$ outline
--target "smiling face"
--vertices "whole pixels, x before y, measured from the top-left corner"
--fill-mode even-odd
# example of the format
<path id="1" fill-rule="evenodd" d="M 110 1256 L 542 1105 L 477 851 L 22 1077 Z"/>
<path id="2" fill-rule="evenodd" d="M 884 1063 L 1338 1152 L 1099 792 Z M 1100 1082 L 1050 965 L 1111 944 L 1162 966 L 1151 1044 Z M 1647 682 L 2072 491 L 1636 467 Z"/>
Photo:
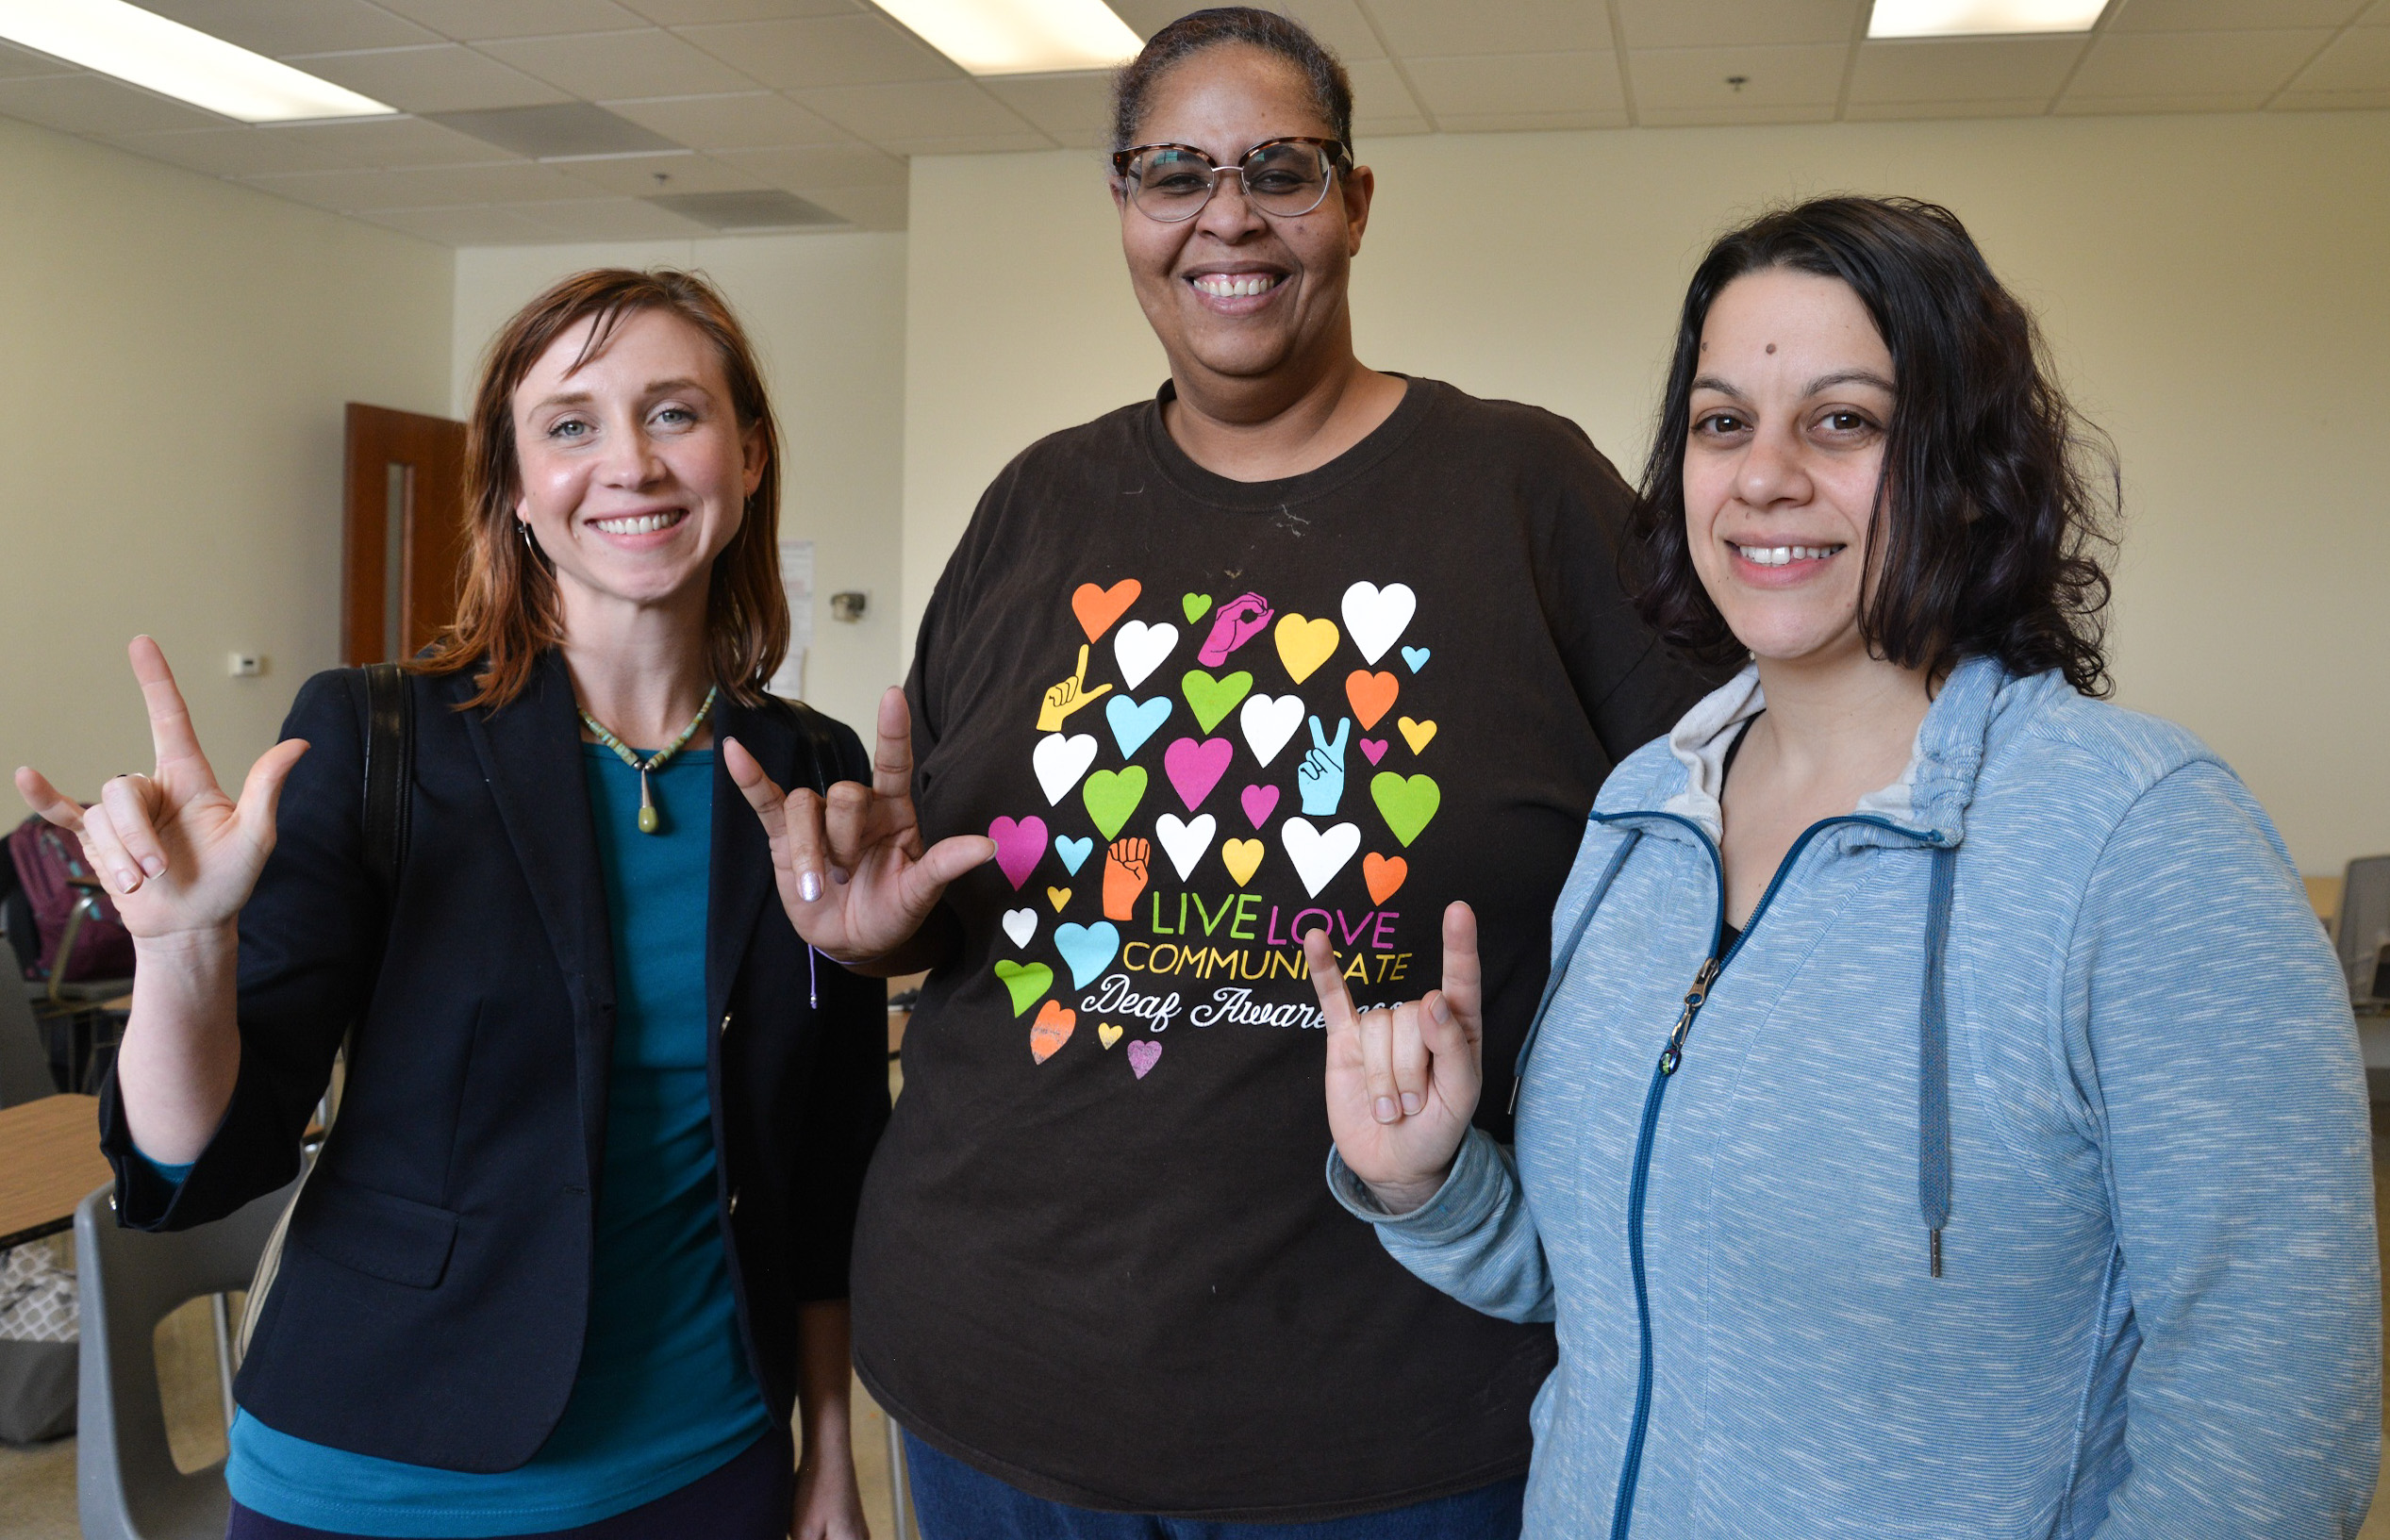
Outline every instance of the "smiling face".
<path id="1" fill-rule="evenodd" d="M 1264 379 L 1351 352 L 1346 283 L 1367 220 L 1372 179 L 1365 167 L 1338 173 L 1324 201 L 1308 214 L 1288 218 L 1264 217 L 1245 199 L 1238 176 L 1227 175 L 1202 212 L 1180 223 L 1161 223 L 1138 211 L 1115 183 L 1126 259 L 1139 303 L 1182 382 L 1208 375 L 1233 380 Z M 1183 143 L 1203 150 L 1220 166 L 1230 167 L 1263 141 L 1292 136 L 1335 137 L 1300 71 L 1257 47 L 1228 43 L 1207 49 L 1176 65 L 1156 84 L 1137 130 L 1137 143 Z"/>
<path id="2" fill-rule="evenodd" d="M 702 618 L 712 564 L 741 525 L 746 502 L 766 470 L 763 436 L 739 423 L 722 356 L 703 332 L 670 311 L 646 308 L 621 320 L 602 352 L 574 369 L 596 318 L 578 323 L 558 336 L 512 393 L 520 489 L 515 510 L 555 566 L 568 626 L 590 604 L 693 608 Z"/>
<path id="3" fill-rule="evenodd" d="M 1704 588 L 1737 638 L 1764 661 L 1831 663 L 1866 655 L 1857 618 L 1869 585 L 1864 567 L 1895 396 L 1892 356 L 1857 294 L 1841 280 L 1774 267 L 1735 278 L 1714 300 L 1703 325 L 1684 462 L 1686 531 L 1692 560 Z"/>

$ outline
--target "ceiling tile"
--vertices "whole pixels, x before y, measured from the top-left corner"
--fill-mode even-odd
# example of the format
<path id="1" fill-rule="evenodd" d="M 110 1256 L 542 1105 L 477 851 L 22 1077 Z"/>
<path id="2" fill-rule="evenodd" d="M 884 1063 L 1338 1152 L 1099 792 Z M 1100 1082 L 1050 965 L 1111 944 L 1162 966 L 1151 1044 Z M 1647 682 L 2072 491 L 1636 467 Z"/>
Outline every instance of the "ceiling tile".
<path id="1" fill-rule="evenodd" d="M 760 182 L 810 196 L 819 188 L 904 187 L 908 177 L 905 160 L 868 145 L 852 142 L 832 146 L 724 152 L 714 157 L 752 172 Z"/>
<path id="2" fill-rule="evenodd" d="M 805 195 L 821 207 L 846 219 L 859 229 L 890 231 L 905 229 L 908 217 L 908 192 L 904 186 L 888 188 L 855 188 L 823 189 Z"/>
<path id="3" fill-rule="evenodd" d="M 619 196 L 633 197 L 752 190 L 759 184 L 754 173 L 694 154 L 552 163 L 555 169 L 599 190 Z"/>
<path id="4" fill-rule="evenodd" d="M 445 38 L 460 41 L 638 28 L 648 20 L 607 0 L 377 0 L 383 7 L 425 25 Z"/>
<path id="5" fill-rule="evenodd" d="M 2300 111 L 2380 109 L 2390 107 L 2390 90 L 2367 91 L 2285 91 L 2274 98 L 2268 105 L 2272 109 Z"/>
<path id="6" fill-rule="evenodd" d="M 903 84 L 827 88 L 795 93 L 800 103 L 875 144 L 898 139 L 960 139 L 974 135 L 1009 136 L 1032 131 L 1028 124 L 971 80 L 955 80 Z"/>
<path id="7" fill-rule="evenodd" d="M 2060 99 L 2051 109 L 2054 114 L 2069 116 L 2158 114 L 2253 111 L 2264 108 L 2270 93 L 2262 91 L 2240 92 L 2163 93 L 2130 96 L 2085 96 L 2071 92 Z"/>
<path id="8" fill-rule="evenodd" d="M 2078 36 L 1874 41 L 1861 45 L 1849 93 L 1851 103 L 1925 103 L 2034 97 L 2046 102 L 2066 83 L 2066 74 L 2084 50 L 2087 41 Z"/>
<path id="9" fill-rule="evenodd" d="M 688 27 L 678 34 L 720 59 L 734 61 L 739 69 L 769 86 L 790 89 L 963 79 L 963 71 L 878 15 L 857 15 Z"/>
<path id="10" fill-rule="evenodd" d="M 1348 69 L 1354 93 L 1354 115 L 1357 124 L 1419 117 L 1420 109 L 1394 64 L 1386 60 L 1366 60 L 1350 63 Z"/>
<path id="11" fill-rule="evenodd" d="M 753 90 L 755 82 L 737 70 L 668 32 L 652 27 L 635 31 L 495 41 L 480 45 L 480 51 L 587 100 L 676 96 Z"/>
<path id="12" fill-rule="evenodd" d="M 82 73 L 77 67 L 60 59 L 5 42 L 0 42 L 0 78 L 25 77 Z"/>
<path id="13" fill-rule="evenodd" d="M 440 207 L 472 203 L 522 203 L 589 197 L 593 189 L 549 167 L 519 160 L 488 166 L 320 173 L 244 178 L 244 183 L 303 201 L 347 211 L 388 208 Z"/>
<path id="14" fill-rule="evenodd" d="M 1638 99 L 1636 118 L 1643 126 L 1713 126 L 1833 122 L 1836 109 L 1832 102 L 1773 105 L 1729 102 L 1693 107 L 1645 107 Z"/>
<path id="15" fill-rule="evenodd" d="M 1871 0 L 1615 0 L 1628 48 L 1715 46 L 1723 39 L 1744 45 L 1803 43 L 1848 43 L 1862 33 Z"/>
<path id="16" fill-rule="evenodd" d="M 657 24 L 673 26 L 849 14 L 868 9 L 861 0 L 622 0 L 625 5 Z"/>
<path id="17" fill-rule="evenodd" d="M 1833 104 L 1837 100 L 1849 51 L 1845 44 L 1787 45 L 1636 50 L 1626 56 L 1639 122 L 1658 122 L 1652 111 L 1719 111 L 1724 115 L 1699 121 L 1742 121 L 1757 110 L 1798 105 Z M 1736 75 L 1744 78 L 1740 88 L 1729 83 Z"/>
<path id="18" fill-rule="evenodd" d="M 916 138 L 891 137 L 873 141 L 889 153 L 905 157 L 964 155 L 1004 152 L 1049 150 L 1057 147 L 1055 140 L 1040 131 L 1025 128 L 1017 131 L 979 133 L 960 136 L 938 136 Z M 1100 164 L 1091 157 L 1090 164 Z"/>
<path id="19" fill-rule="evenodd" d="M 1847 121 L 1909 121 L 1930 119 L 1962 119 L 2037 116 L 2049 111 L 2050 102 L 2047 95 L 2005 100 L 1969 100 L 1962 99 L 1874 103 L 1853 100 L 1845 107 L 1842 116 Z"/>
<path id="20" fill-rule="evenodd" d="M 362 169 L 486 163 L 501 157 L 489 143 L 417 117 L 395 118 L 262 126 L 257 132 L 303 145 L 322 157 L 331 168 Z"/>
<path id="21" fill-rule="evenodd" d="M 122 136 L 108 141 L 129 151 L 210 175 L 236 176 L 336 169 L 339 164 L 310 146 L 258 128 L 243 126 Z"/>
<path id="22" fill-rule="evenodd" d="M 2365 9 L 2368 0 L 2125 0 L 2106 21 L 2105 32 L 2228 30 L 2296 27 L 2338 27 Z"/>
<path id="23" fill-rule="evenodd" d="M 844 136 L 835 125 L 779 95 L 768 91 L 728 95 L 720 94 L 607 104 L 609 110 L 691 149 L 707 150 L 838 142 Z"/>
<path id="24" fill-rule="evenodd" d="M 81 74 L 0 79 L 0 113 L 74 134 L 109 136 L 143 132 L 230 126 L 227 120 L 98 75 Z"/>
<path id="25" fill-rule="evenodd" d="M 1349 68 L 1357 62 L 1383 59 L 1386 53 L 1369 19 L 1356 0 L 1282 0 L 1278 7 L 1326 43 Z M 1185 0 L 1177 0 L 1170 8 L 1174 11 L 1186 8 Z"/>
<path id="26" fill-rule="evenodd" d="M 2330 91 L 2339 92 L 2390 91 L 2390 27 L 2354 28 L 2341 36 L 2293 80 L 2291 90 L 2300 92 Z"/>
<path id="27" fill-rule="evenodd" d="M 1394 53 L 1406 60 L 1415 56 L 1447 56 L 1609 50 L 1613 41 L 1604 7 L 1596 0 L 1502 0 L 1498 3 L 1454 4 L 1452 0 L 1369 0 L 1370 8 Z"/>
<path id="28" fill-rule="evenodd" d="M 2281 87 L 2330 40 L 2331 33 L 2315 30 L 2256 30 L 2229 32 L 2110 33 L 2097 38 L 2068 89 L 2068 100 L 2155 95 L 2188 97 L 2272 91 Z"/>
<path id="29" fill-rule="evenodd" d="M 1437 127 L 1423 117 L 1390 116 L 1385 118 L 1356 119 L 1355 137 L 1367 143 L 1386 138 L 1408 137 L 1435 132 Z M 1360 158 L 1365 165 L 1367 157 L 1365 153 Z"/>
<path id="30" fill-rule="evenodd" d="M 551 239 L 614 241 L 618 240 L 705 238 L 718 233 L 703 224 L 638 198 L 606 199 L 511 206 L 514 211 L 552 231 Z"/>
<path id="31" fill-rule="evenodd" d="M 990 77 L 982 82 L 985 88 L 1036 127 L 1068 147 L 1109 147 L 1111 105 L 1109 76 L 1103 74 L 1076 73 L 1065 75 Z"/>
<path id="32" fill-rule="evenodd" d="M 142 8 L 239 46 L 272 57 L 431 43 L 440 37 L 362 0 L 141 0 Z"/>
<path id="33" fill-rule="evenodd" d="M 1427 110 L 1441 124 L 1458 114 L 1549 114 L 1624 112 L 1615 55 L 1605 52 L 1552 52 L 1536 54 L 1407 58 L 1406 65 Z"/>
<path id="34" fill-rule="evenodd" d="M 516 209 L 489 207 L 379 211 L 360 216 L 373 223 L 441 244 L 452 246 L 552 244 L 557 239 L 553 228 Z"/>
<path id="35" fill-rule="evenodd" d="M 552 104 L 567 100 L 566 93 L 473 51 L 452 43 L 434 46 L 293 58 L 292 62 L 308 71 L 408 112 L 423 113 Z"/>
<path id="36" fill-rule="evenodd" d="M 1484 132 L 1513 132 L 1618 128 L 1630 125 L 1628 117 L 1622 108 L 1608 112 L 1544 113 L 1498 112 L 1494 113 L 1440 114 L 1437 121 L 1445 131 L 1460 133 Z"/>

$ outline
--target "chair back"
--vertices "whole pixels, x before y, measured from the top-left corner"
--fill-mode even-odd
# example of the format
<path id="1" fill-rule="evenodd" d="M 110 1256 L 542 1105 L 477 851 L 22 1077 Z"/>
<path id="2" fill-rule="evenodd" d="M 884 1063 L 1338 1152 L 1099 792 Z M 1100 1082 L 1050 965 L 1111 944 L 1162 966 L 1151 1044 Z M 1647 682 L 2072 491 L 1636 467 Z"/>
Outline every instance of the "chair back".
<path id="1" fill-rule="evenodd" d="M 291 1196 L 290 1187 L 256 1200 L 223 1220 L 183 1232 L 152 1234 L 122 1229 L 116 1224 L 111 1184 L 93 1191 L 77 1208 L 75 1224 L 80 1316 L 79 1443 L 77 1453 L 78 1516 L 86 1540 L 222 1540 L 231 1505 L 221 1465 L 186 1475 L 176 1469 L 171 1453 L 155 1361 L 155 1332 L 159 1321 L 191 1299 L 247 1288 L 269 1233 Z"/>
<path id="2" fill-rule="evenodd" d="M 2346 868 L 2334 931 L 2342 967 L 2349 981 L 2352 1000 L 2363 1003 L 2383 999 L 2379 986 L 2386 943 L 2390 943 L 2390 854 L 2350 860 Z"/>
<path id="3" fill-rule="evenodd" d="M 0 1107 L 12 1106 L 56 1094 L 46 1051 L 25 986 L 0 968 Z"/>

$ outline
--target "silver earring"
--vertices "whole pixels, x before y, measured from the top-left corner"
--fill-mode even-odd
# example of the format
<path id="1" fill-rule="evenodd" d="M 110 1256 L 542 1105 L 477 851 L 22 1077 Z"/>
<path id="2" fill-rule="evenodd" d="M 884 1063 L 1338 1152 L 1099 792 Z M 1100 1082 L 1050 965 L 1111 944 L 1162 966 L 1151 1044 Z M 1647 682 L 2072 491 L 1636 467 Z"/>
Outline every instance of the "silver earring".
<path id="1" fill-rule="evenodd" d="M 537 548 L 534 543 L 531 528 L 526 521 L 519 520 L 518 526 L 519 532 L 527 550 L 536 553 Z"/>

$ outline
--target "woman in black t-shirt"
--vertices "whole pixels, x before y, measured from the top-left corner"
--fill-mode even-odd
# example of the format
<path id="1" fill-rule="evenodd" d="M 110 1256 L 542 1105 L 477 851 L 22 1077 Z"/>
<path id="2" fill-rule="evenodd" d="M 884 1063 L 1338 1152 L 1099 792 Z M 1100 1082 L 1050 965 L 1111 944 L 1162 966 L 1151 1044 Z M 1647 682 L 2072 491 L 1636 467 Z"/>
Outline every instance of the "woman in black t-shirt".
<path id="1" fill-rule="evenodd" d="M 1701 693 L 1658 650 L 1619 593 L 1610 542 L 1630 493 L 1578 429 L 1552 414 L 1365 368 L 1353 355 L 1346 289 L 1374 186 L 1350 157 L 1351 93 L 1340 67 L 1293 22 L 1243 9 L 1201 12 L 1160 31 L 1120 79 L 1113 185 L 1133 286 L 1171 365 L 1158 396 L 1033 445 L 990 487 L 927 608 L 907 696 L 883 704 L 875 787 L 751 796 L 775 834 L 784 898 L 808 941 L 869 972 L 932 970 L 905 1044 L 905 1091 L 868 1182 L 854 1273 L 857 1368 L 909 1437 L 915 1489 L 927 1535 L 1160 1536 L 1165 1520 L 1213 1520 L 1212 1535 L 1302 1522 L 1308 1537 L 1516 1535 L 1531 1401 L 1553 1360 L 1548 1332 L 1480 1316 L 1410 1279 L 1323 1191 L 1322 1035 L 1298 937 L 1327 927 L 1356 1000 L 1410 999 L 1433 967 L 1443 906 L 1465 897 L 1485 917 L 1488 1064 L 1508 1063 L 1545 977 L 1548 914 L 1602 776 Z"/>

